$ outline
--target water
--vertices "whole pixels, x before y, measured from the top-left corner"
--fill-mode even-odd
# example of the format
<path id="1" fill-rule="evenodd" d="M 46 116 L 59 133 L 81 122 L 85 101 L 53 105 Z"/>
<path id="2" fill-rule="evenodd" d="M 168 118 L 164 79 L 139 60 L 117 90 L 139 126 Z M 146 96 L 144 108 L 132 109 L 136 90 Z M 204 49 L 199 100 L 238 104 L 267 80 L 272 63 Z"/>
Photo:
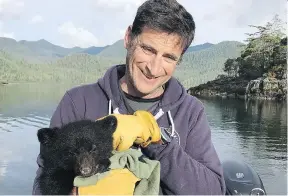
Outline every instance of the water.
<path id="1" fill-rule="evenodd" d="M 246 161 L 249 164 L 258 172 L 262 179 L 268 194 L 281 195 L 279 194 L 287 195 L 287 177 L 286 173 L 287 153 L 287 107 L 286 103 L 280 103 L 265 101 L 254 101 L 246 102 L 238 100 L 201 99 L 205 106 L 212 132 L 212 139 L 221 159 L 237 159 Z M 0 194 L 31 194 L 33 181 L 37 167 L 36 158 L 39 152 L 39 144 L 37 140 L 36 133 L 38 129 L 49 125 L 50 118 L 55 108 L 66 89 L 70 88 L 73 85 L 45 84 L 22 84 L 16 85 L 0 86 Z"/>
<path id="2" fill-rule="evenodd" d="M 287 104 L 268 101 L 248 101 L 217 99 L 201 99 L 205 106 L 210 124 L 212 129 L 212 138 L 216 148 L 222 160 L 228 159 L 237 160 L 243 160 L 254 168 L 261 177 L 268 194 L 277 195 L 287 195 Z"/>

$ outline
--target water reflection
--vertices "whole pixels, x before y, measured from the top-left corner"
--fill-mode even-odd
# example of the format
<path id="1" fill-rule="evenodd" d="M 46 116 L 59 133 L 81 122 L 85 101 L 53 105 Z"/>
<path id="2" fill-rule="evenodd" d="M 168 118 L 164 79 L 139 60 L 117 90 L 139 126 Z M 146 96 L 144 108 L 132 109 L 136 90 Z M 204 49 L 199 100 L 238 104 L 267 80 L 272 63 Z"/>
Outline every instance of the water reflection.
<path id="1" fill-rule="evenodd" d="M 263 101 L 245 101 L 229 99 L 214 99 L 200 98 L 206 107 L 210 123 L 213 130 L 213 139 L 216 147 L 219 152 L 222 159 L 240 159 L 245 161 L 251 165 L 260 175 L 267 187 L 268 194 L 287 194 L 287 176 L 286 172 L 287 166 L 287 104 L 283 102 Z"/>
<path id="2" fill-rule="evenodd" d="M 0 86 L 0 194 L 11 194 L 16 195 L 31 194 L 33 181 L 35 177 L 37 168 L 36 159 L 39 152 L 39 144 L 36 135 L 37 129 L 48 126 L 52 113 L 60 99 L 63 95 L 65 91 L 73 85 L 69 84 L 62 85 L 56 84 L 22 84 L 20 85 L 16 85 Z"/>

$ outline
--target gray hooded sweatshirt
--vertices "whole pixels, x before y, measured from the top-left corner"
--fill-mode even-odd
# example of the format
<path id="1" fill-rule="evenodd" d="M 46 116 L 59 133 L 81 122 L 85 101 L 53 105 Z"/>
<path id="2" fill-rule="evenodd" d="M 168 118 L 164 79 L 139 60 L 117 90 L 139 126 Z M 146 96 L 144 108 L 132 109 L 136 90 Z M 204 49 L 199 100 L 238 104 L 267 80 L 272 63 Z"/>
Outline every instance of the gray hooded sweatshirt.
<path id="1" fill-rule="evenodd" d="M 176 79 L 172 77 L 166 85 L 164 94 L 156 107 L 150 112 L 154 115 L 161 130 L 161 133 L 164 144 L 151 144 L 146 148 L 142 150 L 143 154 L 152 159 L 160 161 L 161 167 L 161 194 L 178 195 L 218 195 L 225 194 L 225 185 L 221 163 L 213 145 L 211 139 L 211 132 L 203 105 L 198 99 L 188 94 L 182 85 Z M 85 119 L 95 120 L 101 117 L 114 113 L 128 114 L 128 111 L 124 101 L 122 94 L 119 89 L 119 80 L 125 71 L 125 65 L 117 65 L 108 69 L 103 78 L 101 78 L 95 83 L 74 87 L 66 92 L 56 109 L 51 119 L 50 127 L 59 127 L 70 122 Z M 37 164 L 39 165 L 33 187 L 33 194 L 41 195 L 37 178 L 42 171 L 43 167 L 42 160 L 39 154 L 37 160 Z"/>

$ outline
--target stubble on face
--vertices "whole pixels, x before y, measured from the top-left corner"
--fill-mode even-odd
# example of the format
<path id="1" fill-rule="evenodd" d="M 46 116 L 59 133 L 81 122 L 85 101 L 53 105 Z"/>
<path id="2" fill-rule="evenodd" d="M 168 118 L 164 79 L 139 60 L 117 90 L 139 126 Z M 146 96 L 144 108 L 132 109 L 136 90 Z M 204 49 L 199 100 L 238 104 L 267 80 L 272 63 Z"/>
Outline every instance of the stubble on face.
<path id="1" fill-rule="evenodd" d="M 144 30 L 142 34 L 131 42 L 126 43 L 127 52 L 126 63 L 126 73 L 124 77 L 120 79 L 120 84 L 123 91 L 134 96 L 145 98 L 153 98 L 161 95 L 164 91 L 163 85 L 172 77 L 172 73 L 174 72 L 176 64 L 180 57 L 182 52 L 182 48 L 179 44 L 179 37 L 174 35 L 168 35 L 164 33 L 160 33 L 152 30 Z"/>

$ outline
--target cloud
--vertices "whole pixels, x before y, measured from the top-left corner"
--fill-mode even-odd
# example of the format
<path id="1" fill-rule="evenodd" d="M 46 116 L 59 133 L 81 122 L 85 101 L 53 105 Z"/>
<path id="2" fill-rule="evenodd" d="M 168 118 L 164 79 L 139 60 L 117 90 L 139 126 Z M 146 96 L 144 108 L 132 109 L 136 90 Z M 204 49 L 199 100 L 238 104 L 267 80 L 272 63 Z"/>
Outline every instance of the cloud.
<path id="1" fill-rule="evenodd" d="M 127 30 L 123 29 L 119 31 L 120 35 L 123 37 L 125 35 L 126 31 Z"/>
<path id="2" fill-rule="evenodd" d="M 3 22 L 0 21 L 0 37 L 3 37 L 15 39 L 15 33 L 13 32 L 9 32 L 9 33 L 4 31 L 3 28 Z"/>
<path id="3" fill-rule="evenodd" d="M 18 18 L 22 12 L 23 11 L 24 3 L 23 1 L 17 0 L 0 0 L 0 20 L 2 20 L 9 19 L 7 20 Z"/>
<path id="4" fill-rule="evenodd" d="M 286 0 L 268 0 L 264 1 L 254 0 L 247 0 L 243 1 L 235 0 L 219 0 L 215 1 L 207 0 L 198 1 L 194 0 L 178 0 L 191 13 L 195 20 L 196 24 L 196 36 L 193 44 L 200 44 L 206 42 L 218 43 L 227 40 L 231 40 L 244 41 L 247 37 L 244 33 L 254 32 L 255 28 L 250 28 L 249 25 L 265 25 L 267 21 L 271 21 L 274 15 L 278 14 L 283 21 L 286 21 Z"/>
<path id="5" fill-rule="evenodd" d="M 0 30 L 0 37 L 4 37 L 8 38 L 15 39 L 15 33 L 13 32 L 9 33 L 1 32 Z"/>
<path id="6" fill-rule="evenodd" d="M 136 8 L 140 6 L 145 0 L 108 0 L 110 1 L 104 0 L 94 0 L 93 3 L 94 4 L 96 8 L 105 9 L 107 9 L 119 11 L 123 12 L 124 11 L 126 12 Z"/>
<path id="7" fill-rule="evenodd" d="M 32 24 L 40 23 L 44 22 L 44 20 L 42 16 L 40 15 L 35 15 L 30 21 L 29 23 Z"/>
<path id="8" fill-rule="evenodd" d="M 48 1 L 26 0 L 0 0 L 0 20 L 5 24 L 1 30 L 1 35 L 16 36 L 18 40 L 26 39 L 24 40 L 46 39 L 58 45 L 61 44 L 68 46 L 106 45 L 123 38 L 126 28 L 133 22 L 138 6 L 142 4 L 145 0 L 87 0 L 83 1 L 55 0 Z M 243 41 L 246 37 L 245 33 L 252 32 L 256 29 L 248 27 L 248 25 L 264 25 L 267 21 L 271 20 L 274 14 L 279 13 L 280 17 L 286 20 L 286 0 L 247 0 L 243 1 L 235 0 L 219 0 L 215 1 L 211 0 L 178 0 L 194 17 L 196 24 L 196 36 L 193 45 L 208 42 L 216 43 L 226 40 L 234 40 Z M 42 25 L 40 29 L 38 25 L 31 25 L 27 29 L 27 22 L 36 21 L 41 22 L 40 17 L 32 19 L 33 15 L 42 15 L 46 25 Z M 17 16 L 17 20 L 11 21 L 11 19 L 15 19 Z"/>
<path id="9" fill-rule="evenodd" d="M 60 26 L 59 25 L 58 31 L 62 36 L 65 41 L 64 45 L 67 47 L 76 47 L 74 46 L 85 47 L 96 46 L 99 44 L 99 40 L 89 31 L 88 30 L 81 27 L 76 27 L 71 21 L 65 23 Z"/>
<path id="10" fill-rule="evenodd" d="M 282 19 L 286 20 L 285 12 L 286 10 L 286 0 L 274 0 L 272 1 L 268 0 L 264 1 L 254 0 L 246 0 L 245 3 L 241 3 L 237 0 L 223 0 L 218 2 L 215 5 L 214 9 L 203 16 L 203 20 L 210 22 L 216 22 L 214 21 L 221 22 L 225 25 L 230 27 L 237 28 L 241 27 L 242 28 L 252 24 L 264 24 L 268 21 L 270 21 L 275 14 L 279 14 Z"/>

